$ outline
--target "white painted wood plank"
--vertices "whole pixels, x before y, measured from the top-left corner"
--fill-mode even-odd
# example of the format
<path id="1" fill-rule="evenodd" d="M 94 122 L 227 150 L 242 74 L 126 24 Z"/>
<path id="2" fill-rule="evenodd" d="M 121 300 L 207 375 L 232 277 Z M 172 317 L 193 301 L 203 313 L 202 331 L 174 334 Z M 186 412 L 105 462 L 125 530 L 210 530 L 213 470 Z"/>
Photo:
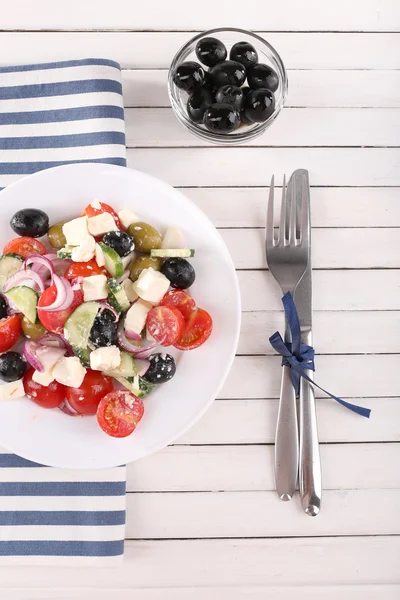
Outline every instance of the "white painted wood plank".
<path id="1" fill-rule="evenodd" d="M 314 345 L 319 354 L 386 353 L 400 353 L 400 311 L 361 311 L 357 312 L 331 311 L 326 312 L 314 311 L 313 322 Z M 284 322 L 284 316 L 282 312 L 272 311 L 262 311 L 258 312 L 245 312 L 242 315 L 241 332 L 237 354 L 273 354 L 274 351 L 269 343 L 269 337 L 278 330 L 283 332 Z"/>
<path id="2" fill-rule="evenodd" d="M 274 468 L 274 446 L 219 446 L 183 447 L 175 446 L 166 449 L 152 456 L 129 465 L 127 472 L 127 488 L 129 492 L 156 492 L 209 491 L 275 491 Z M 321 459 L 324 490 L 379 489 L 400 489 L 400 471 L 396 466 L 400 461 L 400 443 L 396 444 L 365 444 L 321 445 Z"/>
<path id="3" fill-rule="evenodd" d="M 400 107 L 400 72 L 393 70 L 367 70 L 363 71 L 351 70 L 337 70 L 333 72 L 329 70 L 288 70 L 289 92 L 286 103 L 286 107 Z M 122 74 L 125 106 L 130 107 L 170 107 L 170 103 L 167 89 L 168 70 L 144 69 L 124 70 Z"/>
<path id="4" fill-rule="evenodd" d="M 127 542 L 124 561 L 118 569 L 91 569 L 76 565 L 73 569 L 62 567 L 64 558 L 60 557 L 60 568 L 25 567 L 21 578 L 21 567 L 12 564 L 0 571 L 0 584 L 3 589 L 47 589 L 63 587 L 69 590 L 91 588 L 95 579 L 97 588 L 105 590 L 137 590 L 139 599 L 143 588 L 165 592 L 164 588 L 179 587 L 200 588 L 205 594 L 211 586 L 230 586 L 245 592 L 254 587 L 268 585 L 278 586 L 274 591 L 277 595 L 282 586 L 299 585 L 330 585 L 333 591 L 337 585 L 357 585 L 399 584 L 399 561 L 400 539 L 394 536 L 364 537 L 246 540 L 199 540 L 143 541 Z"/>
<path id="5" fill-rule="evenodd" d="M 392 108 L 381 109 L 375 108 L 286 108 L 270 128 L 261 136 L 249 142 L 244 146 L 291 147 L 315 146 L 324 147 L 336 146 L 365 147 L 381 147 L 399 146 L 400 134 L 400 109 Z M 172 108 L 142 108 L 138 109 L 127 109 L 125 113 L 127 140 L 127 147 L 174 147 L 209 146 L 209 143 L 196 137 L 179 123 L 174 114 Z"/>
<path id="6" fill-rule="evenodd" d="M 158 69 L 168 69 L 175 54 L 194 34 L 186 32 L 141 32 L 78 32 L 74 33 L 62 32 L 27 32 L 17 33 L 0 33 L 0 47 L 8 50 L 0 59 L 0 64 L 19 64 L 81 58 L 89 55 L 105 57 L 118 61 L 123 68 Z M 398 69 L 400 65 L 400 33 L 366 33 L 362 35 L 355 33 L 268 33 L 260 35 L 276 48 L 288 69 L 366 69 L 370 70 L 383 69 Z"/>
<path id="7" fill-rule="evenodd" d="M 313 252 L 312 263 L 314 269 L 331 269 L 396 268 L 400 268 L 400 229 L 392 228 L 375 228 L 371 229 L 365 228 L 344 229 L 340 228 L 328 229 L 313 228 L 312 234 Z M 265 234 L 264 227 L 260 229 L 222 229 L 220 232 L 238 269 L 254 269 L 267 268 L 267 263 L 265 255 Z M 259 225 L 263 224 L 262 220 Z"/>
<path id="8" fill-rule="evenodd" d="M 367 397 L 382 397 L 398 395 L 398 369 L 399 359 L 397 355 L 340 355 L 336 356 L 317 356 L 315 380 L 320 386 L 339 397 L 361 397 L 360 404 L 368 406 Z M 236 356 L 232 368 L 218 397 L 227 399 L 240 398 L 278 398 L 280 387 L 280 358 L 276 356 L 263 357 L 259 356 Z M 323 393 L 316 389 L 316 397 L 322 397 Z M 348 410 L 337 404 L 337 410 Z M 334 400 L 329 401 L 336 404 Z"/>
<path id="9" fill-rule="evenodd" d="M 397 270 L 346 270 L 320 271 L 313 271 L 313 310 L 398 310 L 400 305 L 400 297 L 399 274 Z M 281 310 L 281 292 L 279 286 L 268 271 L 240 271 L 237 273 L 240 287 L 243 311 Z M 340 294 L 334 291 L 340 289 Z"/>
<path id="10" fill-rule="evenodd" d="M 129 166 L 153 175 L 175 186 L 268 186 L 274 173 L 277 185 L 282 182 L 283 174 L 292 172 L 300 166 L 307 167 L 310 173 L 310 184 L 315 185 L 356 186 L 400 186 L 400 149 L 388 148 L 369 149 L 331 148 L 322 149 L 316 148 L 211 148 L 191 149 L 174 148 L 128 149 L 127 154 Z"/>
<path id="11" fill-rule="evenodd" d="M 238 399 L 234 400 L 217 400 L 199 422 L 178 440 L 175 444 L 274 444 L 275 431 L 278 409 L 278 400 L 267 400 L 255 399 L 245 400 Z M 317 403 L 319 438 L 322 443 L 331 442 L 357 442 L 400 441 L 400 436 L 398 424 L 400 420 L 400 398 L 371 398 L 363 400 L 349 398 L 350 403 L 365 402 L 372 410 L 371 419 L 367 420 L 345 410 L 340 410 L 335 402 L 328 399 L 319 399 Z"/>
<path id="12" fill-rule="evenodd" d="M 283 4 L 276 6 L 273 11 L 263 3 L 257 1 L 251 11 L 233 11 L 229 2 L 223 1 L 217 4 L 211 0 L 204 0 L 201 8 L 194 19 L 184 0 L 175 0 L 173 10 L 161 0 L 157 0 L 150 5 L 143 5 L 139 12 L 129 0 L 115 0 L 110 11 L 110 5 L 106 0 L 88 1 L 82 4 L 79 0 L 70 0 L 68 4 L 56 8 L 50 0 L 36 0 L 34 7 L 28 0 L 15 0 L 5 13 L 0 26 L 4 29 L 164 29 L 192 30 L 194 24 L 201 29 L 225 26 L 228 13 L 230 26 L 245 29 L 255 29 L 265 22 L 270 30 L 318 31 L 325 30 L 352 31 L 397 31 L 400 27 L 400 12 L 396 3 L 392 0 L 368 0 L 361 11 L 356 3 L 350 5 L 344 0 L 337 0 L 334 8 L 321 11 L 318 0 L 305 0 L 300 7 L 296 0 L 288 0 Z"/>
<path id="13" fill-rule="evenodd" d="M 280 600 L 292 600 L 294 596 L 299 600 L 327 600 L 353 600 L 398 600 L 400 592 L 400 586 L 395 585 L 341 586 L 336 585 L 328 587 L 315 586 L 311 587 L 307 586 L 253 587 L 210 587 L 206 585 L 205 587 L 165 588 L 150 588 L 112 589 L 112 595 L 114 600 L 131 600 L 137 598 L 141 600 L 275 600 L 279 596 Z M 3 600 L 71 600 L 71 591 L 59 588 L 22 590 L 16 588 L 5 590 L 2 594 Z M 93 574 L 93 585 L 89 589 L 85 588 L 73 589 L 74 600 L 109 600 L 110 591 L 98 588 Z"/>
<path id="14" fill-rule="evenodd" d="M 350 535 L 377 535 L 400 534 L 400 490 L 353 490 L 323 490 L 323 507 L 317 519 L 307 519 L 296 497 L 289 505 L 279 500 L 276 492 L 225 492 L 155 493 L 127 494 L 127 539 L 174 539 L 240 537 L 266 537 Z"/>
<path id="15" fill-rule="evenodd" d="M 313 227 L 400 227 L 400 214 L 399 191 L 395 188 L 320 188 L 312 187 L 311 192 L 311 210 Z M 268 188 L 231 188 L 182 188 L 181 191 L 198 205 L 209 217 L 216 227 L 259 227 L 264 223 L 268 196 Z M 279 205 L 281 194 L 281 189 L 276 187 L 276 198 Z"/>

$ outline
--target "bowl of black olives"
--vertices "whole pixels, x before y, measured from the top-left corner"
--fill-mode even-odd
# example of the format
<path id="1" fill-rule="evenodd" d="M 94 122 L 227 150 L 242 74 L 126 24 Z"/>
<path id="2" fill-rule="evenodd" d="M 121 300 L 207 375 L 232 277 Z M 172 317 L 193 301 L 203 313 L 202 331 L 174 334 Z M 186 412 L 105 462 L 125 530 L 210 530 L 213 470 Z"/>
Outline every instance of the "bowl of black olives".
<path id="1" fill-rule="evenodd" d="M 259 136 L 273 123 L 284 105 L 287 93 L 288 83 L 284 65 L 277 51 L 263 38 L 256 34 L 244 30 L 231 28 L 220 28 L 198 34 L 182 47 L 174 57 L 169 71 L 168 86 L 171 105 L 179 121 L 195 134 L 203 139 L 215 144 L 240 144 Z"/>

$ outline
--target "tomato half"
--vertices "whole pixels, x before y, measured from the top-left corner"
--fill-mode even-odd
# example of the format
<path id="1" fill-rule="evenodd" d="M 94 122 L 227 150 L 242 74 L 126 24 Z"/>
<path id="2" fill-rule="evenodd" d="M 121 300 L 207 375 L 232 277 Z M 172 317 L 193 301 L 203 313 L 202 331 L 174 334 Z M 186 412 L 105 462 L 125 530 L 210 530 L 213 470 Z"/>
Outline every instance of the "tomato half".
<path id="1" fill-rule="evenodd" d="M 177 308 L 182 314 L 186 321 L 188 319 L 193 311 L 196 307 L 195 301 L 185 290 L 177 289 L 172 289 L 165 294 L 160 303 L 163 306 L 168 306 Z"/>
<path id="2" fill-rule="evenodd" d="M 147 315 L 146 324 L 147 330 L 158 343 L 163 346 L 169 346 L 175 344 L 183 333 L 185 326 L 185 321 L 180 311 L 176 307 L 158 306 L 151 309 Z"/>
<path id="3" fill-rule="evenodd" d="M 182 350 L 190 350 L 200 347 L 210 337 L 213 325 L 212 319 L 208 312 L 202 309 L 195 309 L 191 314 L 187 322 L 184 330 L 178 341 L 174 344 L 177 349 Z"/>
<path id="4" fill-rule="evenodd" d="M 21 331 L 21 326 L 20 321 L 17 315 L 14 315 L 0 320 L 0 353 L 7 351 L 15 345 L 19 338 Z"/>
<path id="5" fill-rule="evenodd" d="M 64 277 L 69 280 L 71 280 L 77 277 L 86 277 L 99 274 L 107 274 L 106 270 L 98 266 L 94 258 L 87 262 L 79 262 L 73 263 L 69 266 L 65 272 Z"/>
<path id="6" fill-rule="evenodd" d="M 102 398 L 113 390 L 113 383 L 111 378 L 104 375 L 101 372 L 88 369 L 81 385 L 79 388 L 66 387 L 66 397 L 71 407 L 80 414 L 85 415 L 92 415 L 96 414 L 98 405 Z"/>
<path id="7" fill-rule="evenodd" d="M 32 380 L 34 369 L 30 368 L 26 373 L 23 380 L 25 394 L 37 404 L 45 408 L 56 408 L 65 400 L 65 386 L 55 381 L 51 382 L 48 386 L 44 386 Z"/>
<path id="8" fill-rule="evenodd" d="M 3 254 L 14 253 L 26 258 L 33 254 L 45 255 L 47 251 L 45 247 L 42 243 L 35 239 L 30 237 L 20 237 L 12 240 L 5 245 L 3 250 Z"/>
<path id="9" fill-rule="evenodd" d="M 50 332 L 59 334 L 63 332 L 63 328 L 66 321 L 72 313 L 84 300 L 82 289 L 74 290 L 74 299 L 71 305 L 66 309 L 60 311 L 50 312 L 40 310 L 40 307 L 45 307 L 51 305 L 55 300 L 57 296 L 56 286 L 52 285 L 44 291 L 39 300 L 38 305 L 38 317 L 43 326 Z"/>
<path id="10" fill-rule="evenodd" d="M 118 228 L 123 230 L 124 229 L 121 225 L 121 223 L 117 213 L 111 206 L 105 203 L 100 202 L 101 209 L 94 208 L 90 203 L 84 210 L 83 215 L 85 215 L 89 218 L 105 213 L 109 213 L 113 216 L 115 221 Z"/>
<path id="11" fill-rule="evenodd" d="M 98 406 L 97 413 L 98 423 L 105 433 L 113 437 L 125 437 L 131 434 L 142 417 L 144 413 L 144 406 L 142 400 L 130 392 L 122 390 L 114 390 L 102 398 Z"/>

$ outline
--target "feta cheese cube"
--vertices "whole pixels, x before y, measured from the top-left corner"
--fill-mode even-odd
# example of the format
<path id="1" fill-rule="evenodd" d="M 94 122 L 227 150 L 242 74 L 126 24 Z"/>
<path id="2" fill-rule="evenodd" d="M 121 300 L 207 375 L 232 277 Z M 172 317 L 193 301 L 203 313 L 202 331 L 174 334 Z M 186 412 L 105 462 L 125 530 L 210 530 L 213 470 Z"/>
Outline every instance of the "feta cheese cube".
<path id="1" fill-rule="evenodd" d="M 79 246 L 85 239 L 89 235 L 88 224 L 88 219 L 85 215 L 84 217 L 77 218 L 64 224 L 62 228 L 64 234 L 66 238 L 67 244 L 65 245 L 72 246 Z"/>
<path id="2" fill-rule="evenodd" d="M 107 283 L 107 279 L 105 275 L 99 275 L 88 276 L 83 279 L 83 286 L 84 300 L 87 301 L 106 299 L 108 295 Z"/>
<path id="3" fill-rule="evenodd" d="M 58 361 L 53 370 L 54 379 L 65 386 L 79 388 L 82 383 L 86 373 L 86 369 L 82 365 L 77 357 L 64 357 Z"/>
<path id="4" fill-rule="evenodd" d="M 44 372 L 49 372 L 55 365 L 65 354 L 65 350 L 61 348 L 49 345 L 42 345 L 38 350 L 38 358 L 40 362 L 43 366 Z"/>
<path id="5" fill-rule="evenodd" d="M 123 209 L 118 212 L 118 216 L 123 227 L 127 229 L 132 223 L 139 222 L 140 218 L 131 211 L 127 209 Z"/>
<path id="6" fill-rule="evenodd" d="M 88 219 L 88 228 L 91 235 L 96 236 L 103 235 L 111 231 L 119 230 L 112 215 L 108 213 L 103 213 Z"/>
<path id="7" fill-rule="evenodd" d="M 40 372 L 36 370 L 34 372 L 32 376 L 32 380 L 38 383 L 43 386 L 48 387 L 50 383 L 54 381 L 53 369 L 44 372 Z"/>
<path id="8" fill-rule="evenodd" d="M 96 245 L 94 237 L 87 235 L 80 245 L 72 249 L 71 259 L 75 262 L 87 262 L 93 258 L 95 254 L 95 249 Z"/>
<path id="9" fill-rule="evenodd" d="M 134 289 L 140 298 L 146 301 L 154 304 L 158 304 L 169 289 L 170 283 L 167 277 L 160 272 L 150 267 L 142 271 L 138 279 L 134 284 Z"/>
<path id="10" fill-rule="evenodd" d="M 137 299 L 138 297 L 133 287 L 133 282 L 129 279 L 125 279 L 121 284 L 121 285 L 125 292 L 129 302 L 131 303 Z"/>
<path id="11" fill-rule="evenodd" d="M 184 236 L 182 232 L 179 228 L 172 226 L 167 228 L 162 244 L 161 248 L 166 249 L 176 249 L 185 248 L 185 240 Z"/>
<path id="12" fill-rule="evenodd" d="M 25 393 L 22 379 L 18 380 L 19 381 L 10 382 L 0 385 L 0 400 L 9 400 L 21 398 L 25 396 Z"/>
<path id="13" fill-rule="evenodd" d="M 93 370 L 105 371 L 109 371 L 115 369 L 120 365 L 121 359 L 121 352 L 117 346 L 107 346 L 98 348 L 90 354 L 90 365 Z"/>
<path id="14" fill-rule="evenodd" d="M 101 204 L 99 200 L 95 199 L 91 204 L 92 208 L 94 208 L 96 210 L 101 210 L 102 208 Z"/>
<path id="15" fill-rule="evenodd" d="M 127 255 L 127 256 L 122 258 L 122 264 L 124 269 L 127 269 L 128 265 L 134 260 L 135 256 L 135 252 L 133 250 L 132 252 Z"/>
<path id="16" fill-rule="evenodd" d="M 128 331 L 132 331 L 140 335 L 145 325 L 147 315 L 153 306 L 152 304 L 139 299 L 131 308 L 127 311 L 125 319 L 124 329 Z"/>
<path id="17" fill-rule="evenodd" d="M 99 267 L 103 267 L 105 265 L 105 261 L 104 254 L 99 244 L 96 244 L 95 247 L 95 258 L 96 262 Z"/>

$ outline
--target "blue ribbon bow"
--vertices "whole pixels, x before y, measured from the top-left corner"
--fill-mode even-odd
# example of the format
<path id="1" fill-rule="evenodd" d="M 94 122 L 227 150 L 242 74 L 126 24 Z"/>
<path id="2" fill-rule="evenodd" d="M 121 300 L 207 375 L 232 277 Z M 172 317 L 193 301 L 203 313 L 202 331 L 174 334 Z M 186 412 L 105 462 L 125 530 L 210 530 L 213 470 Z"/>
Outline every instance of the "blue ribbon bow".
<path id="1" fill-rule="evenodd" d="M 311 370 L 315 371 L 314 356 L 314 349 L 310 346 L 301 343 L 300 324 L 294 301 L 291 293 L 287 292 L 282 298 L 285 314 L 291 334 L 292 339 L 292 343 L 285 343 L 282 338 L 279 331 L 272 335 L 269 340 L 274 350 L 282 356 L 282 365 L 289 366 L 292 383 L 298 397 L 300 386 L 300 377 L 302 377 L 342 405 L 356 413 L 366 418 L 370 417 L 370 409 L 358 406 L 347 402 L 340 398 L 333 395 L 318 385 L 306 374 L 305 370 Z"/>

